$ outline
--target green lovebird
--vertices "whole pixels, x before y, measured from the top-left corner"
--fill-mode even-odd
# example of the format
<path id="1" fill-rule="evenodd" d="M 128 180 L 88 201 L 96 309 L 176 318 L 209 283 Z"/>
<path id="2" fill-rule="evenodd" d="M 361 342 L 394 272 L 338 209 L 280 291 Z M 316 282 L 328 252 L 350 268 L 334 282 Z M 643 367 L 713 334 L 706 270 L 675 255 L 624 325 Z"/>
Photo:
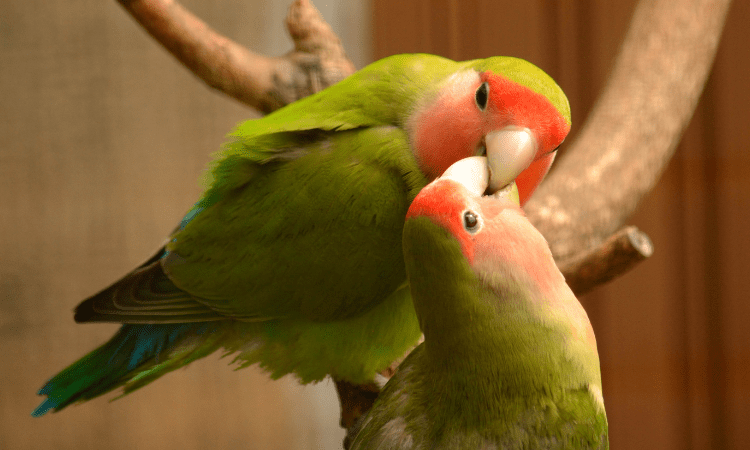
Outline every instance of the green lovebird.
<path id="1" fill-rule="evenodd" d="M 518 178 L 522 198 L 527 198 L 544 177 L 558 147 L 570 130 L 570 112 L 566 97 L 557 84 L 539 68 L 523 60 L 504 56 L 458 63 L 432 54 L 396 55 L 374 63 L 333 86 L 260 118 L 240 123 L 209 168 L 203 194 L 172 234 L 164 248 L 122 279 L 81 303 L 74 312 L 76 322 L 116 322 L 125 324 L 112 339 L 53 377 L 38 393 L 47 397 L 33 415 L 95 397 L 121 386 L 126 394 L 173 370 L 220 349 L 234 356 L 240 367 L 258 363 L 275 379 L 291 372 L 303 383 L 319 381 L 327 375 L 354 383 L 366 383 L 415 344 L 420 334 L 409 291 L 401 246 L 402 229 L 408 206 L 420 190 L 457 160 L 486 153 L 495 180 Z"/>
<path id="2" fill-rule="evenodd" d="M 489 175 L 482 157 L 458 161 L 446 174 L 423 189 L 409 207 L 403 233 L 403 250 L 415 309 L 425 340 L 401 364 L 365 417 L 355 426 L 352 450 L 391 449 L 608 449 L 607 422 L 602 398 L 600 369 L 595 337 L 587 316 L 556 266 L 546 242 L 521 211 L 513 183 L 492 195 L 483 196 Z"/>

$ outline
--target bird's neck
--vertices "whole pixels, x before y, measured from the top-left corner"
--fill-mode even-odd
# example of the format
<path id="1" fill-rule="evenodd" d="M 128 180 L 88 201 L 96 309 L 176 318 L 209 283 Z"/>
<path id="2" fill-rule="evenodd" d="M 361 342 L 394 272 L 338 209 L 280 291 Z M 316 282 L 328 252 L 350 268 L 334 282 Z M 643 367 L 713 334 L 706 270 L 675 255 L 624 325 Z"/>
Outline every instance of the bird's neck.
<path id="1" fill-rule="evenodd" d="M 448 308 L 437 314 L 421 311 L 420 317 L 425 337 L 425 354 L 431 377 L 444 391 L 440 395 L 447 403 L 459 405 L 468 398 L 480 405 L 487 405 L 474 412 L 487 420 L 493 420 L 508 413 L 507 408 L 514 408 L 529 399 L 559 395 L 568 390 L 584 388 L 601 389 L 598 356 L 587 318 L 584 324 L 579 323 L 581 313 L 585 316 L 580 304 L 565 285 L 566 298 L 555 298 L 551 308 L 545 299 L 533 298 L 540 294 L 511 279 L 503 286 L 485 283 L 481 279 L 465 279 L 464 283 L 452 283 L 454 289 L 440 289 L 431 299 L 433 310 Z M 466 299 L 457 303 L 456 298 Z"/>

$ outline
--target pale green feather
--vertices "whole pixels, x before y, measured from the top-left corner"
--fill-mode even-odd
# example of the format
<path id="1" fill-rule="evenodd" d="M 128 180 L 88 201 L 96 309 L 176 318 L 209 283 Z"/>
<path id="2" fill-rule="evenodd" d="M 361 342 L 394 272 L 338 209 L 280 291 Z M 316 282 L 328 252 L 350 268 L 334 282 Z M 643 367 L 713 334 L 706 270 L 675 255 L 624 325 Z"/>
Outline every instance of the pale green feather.
<path id="1" fill-rule="evenodd" d="M 217 154 L 204 181 L 208 189 L 204 197 L 240 186 L 256 174 L 245 165 L 236 165 L 241 161 L 247 164 L 262 164 L 275 160 L 292 160 L 309 145 L 335 135 L 339 132 L 370 127 L 391 126 L 403 127 L 405 122 L 418 103 L 434 97 L 446 77 L 462 65 L 442 57 L 426 54 L 408 55 L 395 55 L 375 62 L 327 89 L 292 103 L 260 119 L 246 121 L 238 125 L 230 135 L 231 141 Z M 407 146 L 401 151 L 411 153 Z"/>

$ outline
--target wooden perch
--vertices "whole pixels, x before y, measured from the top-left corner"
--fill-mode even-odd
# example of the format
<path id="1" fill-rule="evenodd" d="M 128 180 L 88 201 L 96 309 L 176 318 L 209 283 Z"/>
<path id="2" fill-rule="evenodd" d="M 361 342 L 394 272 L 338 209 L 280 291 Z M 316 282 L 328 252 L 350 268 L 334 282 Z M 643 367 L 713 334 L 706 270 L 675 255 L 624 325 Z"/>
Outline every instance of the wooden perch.
<path id="1" fill-rule="evenodd" d="M 341 380 L 334 380 L 336 389 L 341 403 L 341 414 L 340 423 L 341 427 L 349 430 L 356 422 L 359 418 L 370 409 L 377 398 L 380 391 L 380 386 L 375 383 L 371 383 L 362 385 L 357 385 Z M 346 440 L 343 447 L 348 448 Z"/>
<path id="2" fill-rule="evenodd" d="M 586 252 L 580 252 L 573 258 L 559 264 L 561 271 L 565 277 L 567 283 L 577 296 L 581 295 L 598 286 L 630 270 L 634 265 L 650 256 L 653 252 L 653 246 L 647 235 L 634 226 L 629 226 L 619 230 L 597 247 Z"/>
<path id="3" fill-rule="evenodd" d="M 296 0 L 290 7 L 286 22 L 288 30 L 296 48 L 282 57 L 271 57 L 255 53 L 227 38 L 218 34 L 202 21 L 173 0 L 118 0 L 121 5 L 164 47 L 197 76 L 210 86 L 264 113 L 269 113 L 300 98 L 307 96 L 341 80 L 355 71 L 354 65 L 347 59 L 340 41 L 309 0 Z"/>
<path id="4" fill-rule="evenodd" d="M 579 258 L 578 253 L 588 253 L 621 227 L 637 206 L 641 198 L 653 188 L 672 155 L 693 113 L 713 61 L 730 0 L 640 0 L 608 83 L 584 125 L 577 140 L 565 150 L 555 169 L 537 191 L 525 208 L 529 218 L 546 238 L 558 262 Z"/>

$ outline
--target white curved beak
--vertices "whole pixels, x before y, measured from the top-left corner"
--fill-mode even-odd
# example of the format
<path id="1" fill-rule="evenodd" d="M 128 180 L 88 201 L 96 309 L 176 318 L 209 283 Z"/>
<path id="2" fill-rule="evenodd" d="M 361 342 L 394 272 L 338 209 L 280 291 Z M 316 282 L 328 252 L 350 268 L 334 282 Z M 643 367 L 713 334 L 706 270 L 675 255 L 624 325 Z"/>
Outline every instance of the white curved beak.
<path id="1" fill-rule="evenodd" d="M 489 168 L 489 192 L 496 192 L 512 182 L 524 170 L 529 167 L 537 153 L 537 144 L 530 129 L 513 126 L 508 127 L 488 133 L 485 137 L 485 145 Z"/>
<path id="2" fill-rule="evenodd" d="M 461 184 L 469 191 L 478 197 L 482 197 L 487 192 L 492 180 L 488 157 L 475 156 L 462 159 L 450 166 L 439 179 L 450 179 Z M 501 189 L 495 190 L 491 196 L 500 200 L 506 200 L 520 206 L 520 201 L 518 191 L 515 183 L 512 178 L 509 183 L 505 183 Z M 488 191 L 493 192 L 491 188 Z"/>
<path id="3" fill-rule="evenodd" d="M 486 157 L 478 156 L 464 158 L 458 161 L 449 167 L 440 178 L 453 180 L 461 184 L 468 190 L 480 198 L 485 192 L 489 184 L 490 173 Z"/>

